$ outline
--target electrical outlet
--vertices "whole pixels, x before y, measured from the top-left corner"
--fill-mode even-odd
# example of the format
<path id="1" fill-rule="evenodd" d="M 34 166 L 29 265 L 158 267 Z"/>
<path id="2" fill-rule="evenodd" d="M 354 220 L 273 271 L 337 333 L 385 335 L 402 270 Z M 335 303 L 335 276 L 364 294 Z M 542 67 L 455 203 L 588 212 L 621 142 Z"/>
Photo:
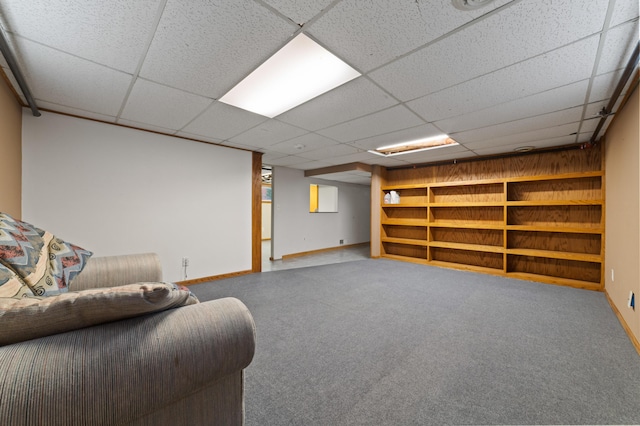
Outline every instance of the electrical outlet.
<path id="1" fill-rule="evenodd" d="M 344 240 L 342 239 L 340 240 L 339 241 L 340 246 L 341 245 L 344 244 Z"/>

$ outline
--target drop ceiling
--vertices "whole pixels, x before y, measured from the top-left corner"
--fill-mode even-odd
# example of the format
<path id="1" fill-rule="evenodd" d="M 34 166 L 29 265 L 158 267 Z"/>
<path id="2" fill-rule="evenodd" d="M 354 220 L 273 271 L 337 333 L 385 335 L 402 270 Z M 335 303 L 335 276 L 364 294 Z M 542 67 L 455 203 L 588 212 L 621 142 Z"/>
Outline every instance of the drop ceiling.
<path id="1" fill-rule="evenodd" d="M 638 0 L 497 0 L 478 10 L 464 11 L 454 8 L 450 0 L 251 0 L 237 1 L 137 0 L 1 0 L 0 24 L 39 108 L 186 138 L 264 153 L 263 163 L 308 171 L 351 163 L 396 167 L 509 153 L 522 146 L 542 148 L 589 142 L 599 121 L 598 112 L 607 105 L 638 40 Z M 363 74 L 356 79 L 271 119 L 221 103 L 217 100 L 301 31 Z M 366 152 L 377 147 L 432 136 L 446 132 L 461 145 L 387 158 Z M 367 185 L 368 174 L 357 170 L 322 177 Z M 19 93 L 19 89 L 3 57 L 0 66 Z"/>

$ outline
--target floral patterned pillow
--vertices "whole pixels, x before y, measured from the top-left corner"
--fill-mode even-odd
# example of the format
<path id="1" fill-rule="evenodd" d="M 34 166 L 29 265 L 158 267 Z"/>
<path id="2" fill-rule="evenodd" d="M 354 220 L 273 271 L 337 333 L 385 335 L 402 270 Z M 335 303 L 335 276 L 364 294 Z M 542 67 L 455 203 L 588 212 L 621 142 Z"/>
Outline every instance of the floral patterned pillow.
<path id="1" fill-rule="evenodd" d="M 49 296 L 68 291 L 68 287 L 72 279 L 81 272 L 92 253 L 82 248 L 64 241 L 47 232 L 40 229 L 30 224 L 13 218 L 7 214 L 0 212 L 0 263 L 14 272 L 31 290 L 37 296 Z"/>

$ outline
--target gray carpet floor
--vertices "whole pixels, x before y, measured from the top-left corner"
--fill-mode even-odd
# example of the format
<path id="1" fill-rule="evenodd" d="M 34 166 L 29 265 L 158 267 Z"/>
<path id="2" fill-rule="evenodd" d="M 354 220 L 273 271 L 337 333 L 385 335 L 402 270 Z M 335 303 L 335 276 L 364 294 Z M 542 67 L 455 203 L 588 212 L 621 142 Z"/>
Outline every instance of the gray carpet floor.
<path id="1" fill-rule="evenodd" d="M 230 296 L 240 298 L 253 314 L 257 329 L 257 346 L 254 360 L 246 371 L 246 425 L 382 425 L 483 424 L 640 424 L 640 359 L 602 293 L 401 262 L 371 259 L 352 262 L 254 274 L 189 287 L 203 301 Z"/>

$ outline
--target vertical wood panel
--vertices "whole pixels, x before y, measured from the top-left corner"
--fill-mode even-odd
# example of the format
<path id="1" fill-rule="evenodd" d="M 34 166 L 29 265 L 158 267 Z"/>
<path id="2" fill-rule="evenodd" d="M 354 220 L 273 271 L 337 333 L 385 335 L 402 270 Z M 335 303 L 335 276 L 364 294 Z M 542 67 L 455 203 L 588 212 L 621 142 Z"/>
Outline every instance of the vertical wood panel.
<path id="1" fill-rule="evenodd" d="M 258 152 L 252 152 L 252 214 L 251 220 L 252 224 L 252 272 L 261 272 L 262 258 L 262 231 L 261 227 L 262 223 L 262 179 L 261 175 L 262 169 L 262 153 Z"/>
<path id="2" fill-rule="evenodd" d="M 373 258 L 377 258 L 381 256 L 382 249 L 381 246 L 381 232 L 383 232 L 381 225 L 381 211 L 380 206 L 382 202 L 381 195 L 382 194 L 381 187 L 386 185 L 386 168 L 377 165 L 372 166 L 371 175 L 371 187 L 370 191 L 371 195 L 371 201 L 370 242 L 370 256 Z"/>

